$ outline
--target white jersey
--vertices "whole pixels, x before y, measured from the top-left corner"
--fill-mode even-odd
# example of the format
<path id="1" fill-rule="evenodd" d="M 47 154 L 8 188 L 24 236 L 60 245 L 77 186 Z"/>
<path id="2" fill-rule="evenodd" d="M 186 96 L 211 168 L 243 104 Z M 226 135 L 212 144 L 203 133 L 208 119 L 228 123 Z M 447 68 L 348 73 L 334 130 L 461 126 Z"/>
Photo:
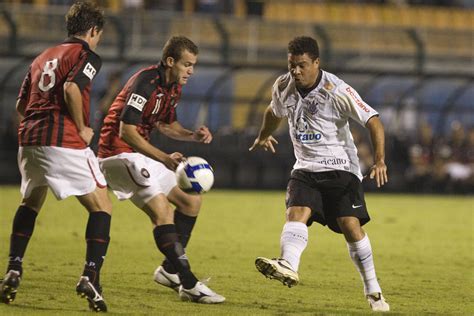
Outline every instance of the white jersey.
<path id="1" fill-rule="evenodd" d="M 336 170 L 344 170 L 352 173 L 362 180 L 362 176 L 356 149 L 349 127 L 348 119 L 351 118 L 363 126 L 373 116 L 378 114 L 375 110 L 365 103 L 354 89 L 333 74 L 322 71 L 322 77 L 316 88 L 303 98 L 296 89 L 294 78 L 288 73 L 279 77 L 273 86 L 271 107 L 275 116 L 288 118 L 290 136 L 293 144 L 296 161 L 293 168 L 313 172 L 318 172 Z"/>

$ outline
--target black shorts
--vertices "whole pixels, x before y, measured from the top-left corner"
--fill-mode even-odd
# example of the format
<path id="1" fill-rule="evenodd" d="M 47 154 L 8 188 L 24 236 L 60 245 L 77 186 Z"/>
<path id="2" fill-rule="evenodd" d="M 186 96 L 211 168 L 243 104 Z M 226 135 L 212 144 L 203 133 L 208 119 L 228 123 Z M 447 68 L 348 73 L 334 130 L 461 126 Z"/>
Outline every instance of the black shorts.
<path id="1" fill-rule="evenodd" d="M 362 184 L 354 174 L 344 171 L 310 172 L 299 170 L 293 170 L 289 179 L 287 188 L 286 203 L 287 208 L 294 206 L 303 206 L 311 208 L 311 216 L 307 223 L 308 227 L 315 221 L 323 225 L 327 225 L 333 232 L 342 233 L 336 221 L 337 217 L 351 216 L 359 218 L 361 226 L 371 220 L 366 208 Z"/>

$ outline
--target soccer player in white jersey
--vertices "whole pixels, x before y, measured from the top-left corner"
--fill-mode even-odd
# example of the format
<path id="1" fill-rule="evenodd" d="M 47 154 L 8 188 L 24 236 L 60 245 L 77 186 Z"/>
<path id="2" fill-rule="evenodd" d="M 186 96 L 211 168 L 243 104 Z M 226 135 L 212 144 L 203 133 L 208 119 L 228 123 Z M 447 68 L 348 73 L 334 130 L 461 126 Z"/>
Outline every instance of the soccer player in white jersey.
<path id="1" fill-rule="evenodd" d="M 315 39 L 303 36 L 294 38 L 288 45 L 288 73 L 277 78 L 272 91 L 272 100 L 265 112 L 261 129 L 250 150 L 260 147 L 275 153 L 274 145 L 278 143 L 271 134 L 275 131 L 285 116 L 288 120 L 290 133 L 296 159 L 287 187 L 286 208 L 286 221 L 280 238 L 281 254 L 277 259 L 258 257 L 255 263 L 258 270 L 267 277 L 278 280 L 289 287 L 299 284 L 298 269 L 301 256 L 308 242 L 308 227 L 314 221 L 327 226 L 333 231 L 344 235 L 350 256 L 363 281 L 365 295 L 373 311 L 389 311 L 389 306 L 382 295 L 382 291 L 376 276 L 370 241 L 362 226 L 370 220 L 366 207 L 361 181 L 363 177 L 360 170 L 357 152 L 349 127 L 349 117 L 369 129 L 374 149 L 374 163 L 370 172 L 370 178 L 375 179 L 378 188 L 388 181 L 384 147 L 384 129 L 376 111 L 363 101 L 355 90 L 336 76 L 320 69 L 319 48 Z"/>

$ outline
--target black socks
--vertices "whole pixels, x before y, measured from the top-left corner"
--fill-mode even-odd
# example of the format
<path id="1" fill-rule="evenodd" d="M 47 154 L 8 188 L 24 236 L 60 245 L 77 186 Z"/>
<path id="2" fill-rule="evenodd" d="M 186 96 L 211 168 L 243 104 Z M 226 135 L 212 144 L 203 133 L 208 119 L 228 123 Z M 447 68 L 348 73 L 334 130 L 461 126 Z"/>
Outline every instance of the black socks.
<path id="1" fill-rule="evenodd" d="M 197 217 L 188 216 L 182 213 L 177 210 L 175 210 L 174 218 L 176 229 L 178 236 L 183 248 L 186 248 L 190 238 L 193 229 L 196 222 Z M 169 273 L 177 273 L 177 271 L 173 265 L 166 259 L 162 263 L 163 268 Z"/>
<path id="2" fill-rule="evenodd" d="M 184 288 L 189 289 L 194 287 L 198 280 L 191 271 L 189 263 L 183 247 L 177 235 L 175 225 L 171 224 L 161 225 L 154 228 L 153 232 L 156 244 L 159 249 L 166 257 L 169 262 L 173 265 L 177 272 Z"/>
<path id="3" fill-rule="evenodd" d="M 22 275 L 22 263 L 25 252 L 30 238 L 33 232 L 36 218 L 38 213 L 32 209 L 31 209 L 26 206 L 19 206 L 13 221 L 11 238 L 10 241 L 10 246 L 9 261 L 7 271 L 12 270 L 20 271 L 20 275 Z"/>
<path id="4" fill-rule="evenodd" d="M 100 271 L 106 254 L 110 239 L 109 235 L 110 231 L 111 216 L 105 212 L 100 211 L 91 213 L 90 212 L 85 235 L 87 244 L 86 261 L 84 268 L 83 275 L 88 277 L 90 282 L 96 285 L 100 285 Z"/>

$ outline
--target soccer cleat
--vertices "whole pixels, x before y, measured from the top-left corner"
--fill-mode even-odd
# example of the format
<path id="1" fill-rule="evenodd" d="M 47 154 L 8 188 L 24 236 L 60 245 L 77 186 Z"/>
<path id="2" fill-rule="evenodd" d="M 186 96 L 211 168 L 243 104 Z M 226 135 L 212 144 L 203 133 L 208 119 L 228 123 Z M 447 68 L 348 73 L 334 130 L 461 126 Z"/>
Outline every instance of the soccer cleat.
<path id="1" fill-rule="evenodd" d="M 385 299 L 381 293 L 373 293 L 366 295 L 367 300 L 373 312 L 374 311 L 383 312 L 387 312 L 391 309 L 390 308 L 389 304 L 385 301 Z"/>
<path id="2" fill-rule="evenodd" d="M 179 292 L 179 288 L 181 284 L 178 274 L 174 274 L 166 272 L 166 270 L 162 267 L 164 266 L 160 266 L 155 270 L 154 275 L 154 281 L 162 285 L 170 288 L 176 291 L 177 292 Z"/>
<path id="3" fill-rule="evenodd" d="M 87 276 L 81 276 L 81 277 L 76 287 L 76 291 L 79 296 L 88 300 L 90 310 L 97 312 L 107 312 L 107 307 L 103 298 L 101 295 L 102 291 L 100 287 L 97 291 L 96 289 Z"/>
<path id="4" fill-rule="evenodd" d="M 262 257 L 257 257 L 255 264 L 258 271 L 262 273 L 265 277 L 278 280 L 290 288 L 298 284 L 299 278 L 297 272 L 293 271 L 290 264 L 286 260 L 282 259 L 270 259 Z"/>
<path id="5" fill-rule="evenodd" d="M 1 280 L 1 286 L 0 299 L 3 303 L 8 304 L 14 301 L 16 296 L 17 290 L 20 284 L 21 277 L 20 276 L 20 272 L 15 270 L 9 270 L 7 274 L 5 275 L 3 280 Z"/>
<path id="6" fill-rule="evenodd" d="M 195 286 L 191 289 L 186 289 L 181 285 L 179 288 L 179 296 L 182 301 L 189 301 L 198 303 L 209 304 L 214 304 L 221 303 L 225 301 L 225 297 L 218 294 L 213 291 L 203 283 L 198 281 Z"/>

